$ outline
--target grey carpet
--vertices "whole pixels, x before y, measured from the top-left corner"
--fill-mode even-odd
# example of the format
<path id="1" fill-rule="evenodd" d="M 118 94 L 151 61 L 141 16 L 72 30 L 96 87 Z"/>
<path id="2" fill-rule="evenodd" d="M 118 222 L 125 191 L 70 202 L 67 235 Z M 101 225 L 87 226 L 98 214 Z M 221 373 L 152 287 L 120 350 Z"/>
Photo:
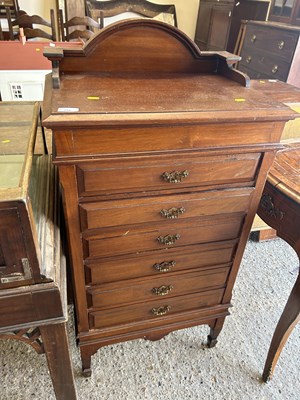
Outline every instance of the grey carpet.
<path id="1" fill-rule="evenodd" d="M 249 241 L 234 289 L 232 315 L 227 318 L 217 346 L 211 350 L 204 347 L 209 328 L 202 326 L 174 332 L 157 342 L 151 342 L 140 340 L 104 347 L 92 357 L 92 365 L 93 373 L 91 378 L 83 378 L 80 373 L 81 367 L 79 355 L 74 338 L 72 308 L 70 308 L 69 335 L 79 400 L 184 400 L 188 399 L 223 400 L 300 400 L 300 323 L 293 331 L 281 355 L 272 381 L 267 384 L 261 382 L 261 376 L 271 337 L 297 275 L 298 260 L 293 250 L 283 241 L 277 239 L 272 241 L 260 243 Z M 0 400 L 55 399 L 44 355 L 37 355 L 34 350 L 22 343 L 5 340 L 0 340 Z"/>

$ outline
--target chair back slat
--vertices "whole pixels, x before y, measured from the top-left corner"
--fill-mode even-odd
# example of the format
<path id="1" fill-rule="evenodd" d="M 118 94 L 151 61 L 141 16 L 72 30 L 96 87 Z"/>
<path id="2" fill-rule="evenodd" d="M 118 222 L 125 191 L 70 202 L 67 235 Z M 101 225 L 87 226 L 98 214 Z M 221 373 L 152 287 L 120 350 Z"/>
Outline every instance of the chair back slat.
<path id="1" fill-rule="evenodd" d="M 59 21 L 62 39 L 62 41 L 81 40 L 88 41 L 100 28 L 100 24 L 88 16 L 80 17 L 76 16 L 65 22 L 63 20 L 63 15 L 62 10 L 59 10 Z"/>
<path id="2" fill-rule="evenodd" d="M 165 14 L 171 16 L 172 25 L 177 26 L 176 8 L 174 4 L 158 4 L 152 3 L 146 0 L 113 0 L 102 2 L 95 0 L 86 0 L 86 14 L 94 19 L 99 21 L 101 29 L 104 27 L 104 19 L 107 18 L 117 16 L 123 14 L 127 12 L 131 12 L 139 15 L 143 17 L 154 18 L 161 14 Z"/>
<path id="3" fill-rule="evenodd" d="M 16 28 L 24 28 L 24 33 L 27 39 L 41 38 L 50 40 L 51 41 L 56 41 L 57 39 L 55 25 L 54 9 L 50 9 L 50 21 L 45 20 L 45 19 L 38 15 L 33 15 L 31 16 L 25 13 L 20 13 L 17 18 L 13 19 L 9 8 L 6 8 L 6 14 L 7 16 L 10 40 L 15 40 L 19 34 Z M 50 33 L 48 29 L 48 28 L 50 28 Z"/>

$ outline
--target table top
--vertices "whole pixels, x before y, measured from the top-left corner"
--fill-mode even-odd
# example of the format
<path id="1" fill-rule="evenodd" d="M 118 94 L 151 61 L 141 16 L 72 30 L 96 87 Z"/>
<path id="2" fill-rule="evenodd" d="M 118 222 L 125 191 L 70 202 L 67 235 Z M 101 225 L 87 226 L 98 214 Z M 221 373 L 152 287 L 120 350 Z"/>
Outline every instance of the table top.
<path id="1" fill-rule="evenodd" d="M 277 153 L 275 160 L 269 172 L 268 181 L 275 187 L 291 199 L 300 204 L 300 143 L 294 143 L 287 146 L 284 150 Z"/>
<path id="2" fill-rule="evenodd" d="M 24 45 L 19 41 L 14 41 L 9 40 L 5 41 L 0 41 L 0 51 L 1 55 L 0 62 L 0 71 L 21 70 L 51 70 L 52 66 L 50 61 L 43 56 L 43 51 L 45 47 L 49 47 L 50 43 L 49 41 L 26 41 Z M 82 48 L 82 43 L 78 42 L 55 42 L 50 44 L 55 47 Z"/>
<path id="3" fill-rule="evenodd" d="M 270 97 L 274 100 L 287 104 L 300 104 L 300 88 L 294 86 L 287 83 L 276 80 L 268 79 L 260 79 L 258 80 L 251 80 L 251 87 L 266 96 Z"/>

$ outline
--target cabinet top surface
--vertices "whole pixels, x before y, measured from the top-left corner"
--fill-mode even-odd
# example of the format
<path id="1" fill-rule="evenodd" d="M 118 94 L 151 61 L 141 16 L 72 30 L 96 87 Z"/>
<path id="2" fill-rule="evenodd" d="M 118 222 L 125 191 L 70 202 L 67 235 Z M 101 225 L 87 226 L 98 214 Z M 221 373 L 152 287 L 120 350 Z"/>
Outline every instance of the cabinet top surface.
<path id="1" fill-rule="evenodd" d="M 52 84 L 49 75 L 45 89 L 44 124 L 49 127 L 74 124 L 79 125 L 109 124 L 190 123 L 230 122 L 276 120 L 287 120 L 293 118 L 293 113 L 288 107 L 269 98 L 249 86 L 249 78 L 230 66 L 240 58 L 225 52 L 201 52 L 193 42 L 182 32 L 169 25 L 149 20 L 130 20 L 106 27 L 96 35 L 81 50 L 49 48 L 44 54 L 53 62 Z"/>
<path id="2" fill-rule="evenodd" d="M 284 23 L 271 21 L 262 21 L 250 20 L 246 20 L 247 24 L 265 27 L 267 28 L 271 28 L 285 30 L 295 32 L 299 34 L 300 34 L 300 28 L 299 26 L 289 25 Z"/>
<path id="3" fill-rule="evenodd" d="M 50 123 L 75 120 L 88 122 L 89 120 L 101 123 L 116 121 L 122 123 L 147 120 L 183 122 L 220 122 L 224 120 L 239 121 L 244 120 L 285 119 L 293 118 L 293 112 L 283 104 L 265 95 L 263 91 L 244 87 L 222 76 L 206 74 L 162 74 L 158 75 L 144 74 L 88 74 L 76 74 L 62 76 L 60 89 L 52 91 Z"/>

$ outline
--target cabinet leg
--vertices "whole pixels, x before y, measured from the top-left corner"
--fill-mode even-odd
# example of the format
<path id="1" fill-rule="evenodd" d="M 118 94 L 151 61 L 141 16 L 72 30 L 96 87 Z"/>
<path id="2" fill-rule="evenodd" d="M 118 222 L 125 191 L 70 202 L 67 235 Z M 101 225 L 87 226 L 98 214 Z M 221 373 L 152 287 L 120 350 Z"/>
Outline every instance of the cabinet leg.
<path id="1" fill-rule="evenodd" d="M 271 379 L 277 362 L 281 352 L 289 336 L 293 329 L 300 319 L 300 275 L 299 275 L 290 295 L 286 305 L 277 325 L 274 333 L 265 364 L 263 374 L 263 381 L 266 382 Z"/>
<path id="2" fill-rule="evenodd" d="M 208 335 L 207 342 L 207 346 L 208 348 L 212 348 L 216 345 L 218 341 L 217 339 L 223 327 L 225 319 L 225 317 L 221 318 L 216 319 L 213 325 L 210 325 L 210 334 Z"/>
<path id="3" fill-rule="evenodd" d="M 69 349 L 66 326 L 66 323 L 59 323 L 39 327 L 40 330 L 46 356 L 55 394 L 57 400 L 76 400 L 77 398 L 73 372 Z"/>
<path id="4" fill-rule="evenodd" d="M 84 377 L 90 377 L 92 372 L 91 369 L 91 352 L 86 350 L 86 349 L 81 348 L 81 353 L 82 369 L 82 373 Z"/>

